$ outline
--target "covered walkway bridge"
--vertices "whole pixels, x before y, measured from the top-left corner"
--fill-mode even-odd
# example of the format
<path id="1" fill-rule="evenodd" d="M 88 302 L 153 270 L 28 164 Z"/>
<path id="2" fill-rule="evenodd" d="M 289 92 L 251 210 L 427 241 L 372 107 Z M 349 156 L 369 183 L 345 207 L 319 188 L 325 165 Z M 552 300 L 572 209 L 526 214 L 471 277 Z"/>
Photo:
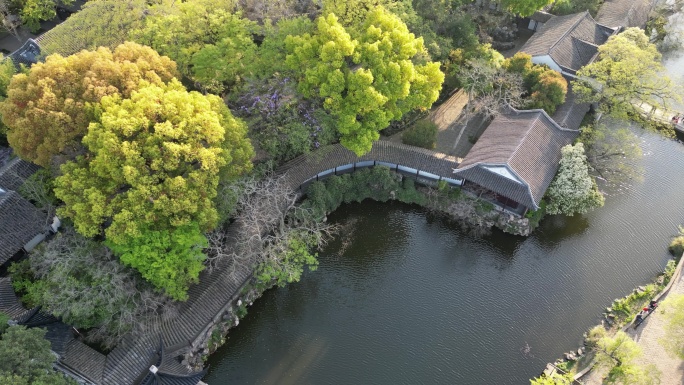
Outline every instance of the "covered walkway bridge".
<path id="1" fill-rule="evenodd" d="M 425 149 L 386 141 L 376 141 L 370 152 L 360 157 L 353 152 L 338 144 L 321 148 L 313 152 L 294 159 L 279 168 L 276 173 L 285 175 L 285 179 L 293 190 L 304 193 L 309 184 L 315 181 L 324 179 L 330 176 L 349 173 L 361 168 L 373 167 L 379 165 L 385 166 L 403 175 L 415 178 L 419 182 L 425 184 L 435 184 L 440 181 L 444 181 L 451 185 L 461 185 L 461 180 L 454 177 L 454 170 L 458 167 L 460 159 L 455 157 Z"/>

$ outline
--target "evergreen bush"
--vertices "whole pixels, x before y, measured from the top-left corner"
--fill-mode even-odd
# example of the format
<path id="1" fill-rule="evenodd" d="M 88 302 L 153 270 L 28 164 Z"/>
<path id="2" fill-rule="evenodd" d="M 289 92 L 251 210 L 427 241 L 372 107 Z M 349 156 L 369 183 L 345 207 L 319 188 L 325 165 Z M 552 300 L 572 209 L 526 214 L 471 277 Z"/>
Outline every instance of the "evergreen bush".
<path id="1" fill-rule="evenodd" d="M 438 131 L 437 125 L 426 119 L 424 119 L 417 122 L 411 127 L 406 130 L 402 135 L 402 143 L 428 149 L 434 149 L 436 144 L 436 139 Z"/>

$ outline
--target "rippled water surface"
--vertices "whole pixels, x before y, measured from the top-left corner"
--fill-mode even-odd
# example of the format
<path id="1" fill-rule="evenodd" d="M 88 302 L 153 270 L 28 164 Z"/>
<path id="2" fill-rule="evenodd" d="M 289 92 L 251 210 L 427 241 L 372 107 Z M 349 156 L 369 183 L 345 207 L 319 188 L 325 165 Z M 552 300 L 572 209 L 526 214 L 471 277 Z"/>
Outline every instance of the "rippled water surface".
<path id="1" fill-rule="evenodd" d="M 335 240 L 320 255 L 320 269 L 304 275 L 301 282 L 269 291 L 250 308 L 247 316 L 231 333 L 225 346 L 209 359 L 210 371 L 205 380 L 211 385 L 232 384 L 528 384 L 528 378 L 539 374 L 545 363 L 578 346 L 583 332 L 599 320 L 602 309 L 637 286 L 647 282 L 663 269 L 668 258 L 666 246 L 684 218 L 683 192 L 684 145 L 648 134 L 643 134 L 645 180 L 621 195 L 608 197 L 605 207 L 587 216 L 548 217 L 530 238 L 510 236 L 497 231 L 485 238 L 474 238 L 447 220 L 425 213 L 421 208 L 394 203 L 367 202 L 344 206 L 330 216 L 331 221 L 353 224 L 352 230 Z"/>

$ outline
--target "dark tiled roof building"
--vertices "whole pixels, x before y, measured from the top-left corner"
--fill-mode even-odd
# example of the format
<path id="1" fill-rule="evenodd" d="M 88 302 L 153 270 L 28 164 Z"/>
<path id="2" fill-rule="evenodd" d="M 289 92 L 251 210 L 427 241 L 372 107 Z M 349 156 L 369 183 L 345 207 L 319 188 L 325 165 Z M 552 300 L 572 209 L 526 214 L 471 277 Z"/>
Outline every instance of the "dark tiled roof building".
<path id="1" fill-rule="evenodd" d="M 648 19 L 652 6 L 650 0 L 606 0 L 602 5 L 597 15 L 596 22 L 611 28 L 623 28 L 637 27 L 644 28 Z"/>
<path id="2" fill-rule="evenodd" d="M 586 114 L 590 109 L 591 105 L 588 103 L 580 103 L 577 99 L 576 95 L 574 92 L 573 93 L 571 79 L 565 79 L 568 80 L 568 87 L 565 102 L 558 107 L 552 117 L 555 122 L 562 127 L 574 130 L 578 130 Z"/>
<path id="3" fill-rule="evenodd" d="M 46 219 L 46 215 L 14 191 L 9 190 L 5 190 L 0 187 L 0 265 L 6 262 L 13 256 L 23 248 L 36 237 L 43 234 L 47 226 Z"/>
<path id="4" fill-rule="evenodd" d="M 561 127 L 542 110 L 532 110 L 514 111 L 496 117 L 454 173 L 465 180 L 465 185 L 474 184 L 495 193 L 497 200 L 514 209 L 523 206 L 528 209 L 538 209 L 540 202 L 557 171 L 561 154 L 560 149 L 574 140 L 580 132 Z"/>
<path id="5" fill-rule="evenodd" d="M 26 179 L 38 170 L 38 167 L 17 157 L 12 157 L 10 149 L 0 148 L 0 265 L 6 262 L 26 245 L 45 232 L 47 216 L 16 192 L 23 184 Z"/>
<path id="6" fill-rule="evenodd" d="M 520 51 L 531 55 L 533 63 L 547 65 L 551 68 L 567 76 L 574 77 L 579 69 L 593 61 L 598 53 L 598 46 L 606 42 L 609 37 L 617 32 L 617 30 L 598 24 L 587 12 L 563 16 L 555 16 L 549 19 L 523 46 Z"/>

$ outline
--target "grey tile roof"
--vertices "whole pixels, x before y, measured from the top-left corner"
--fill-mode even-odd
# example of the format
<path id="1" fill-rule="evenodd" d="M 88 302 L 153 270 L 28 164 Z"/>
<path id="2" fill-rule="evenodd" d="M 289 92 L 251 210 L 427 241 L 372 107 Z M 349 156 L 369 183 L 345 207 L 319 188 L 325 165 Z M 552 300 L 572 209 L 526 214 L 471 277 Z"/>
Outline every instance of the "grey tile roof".
<path id="1" fill-rule="evenodd" d="M 13 190 L 8 190 L 0 194 L 0 264 L 4 263 L 16 253 L 28 242 L 36 236 L 44 231 L 46 227 L 46 217 L 47 216 Z"/>
<path id="2" fill-rule="evenodd" d="M 596 20 L 601 24 L 613 28 L 624 27 L 622 28 L 639 27 L 643 28 L 646 24 L 651 8 L 651 2 L 648 0 L 606 0 L 602 5 L 597 15 Z"/>
<path id="3" fill-rule="evenodd" d="M 587 11 L 580 13 L 563 16 L 555 16 L 548 20 L 523 46 L 520 50 L 533 56 L 549 55 L 560 66 L 575 71 L 590 63 L 596 55 L 598 46 L 606 42 L 609 37 L 616 31 L 597 23 Z"/>
<path id="4" fill-rule="evenodd" d="M 590 108 L 590 103 L 579 103 L 575 94 L 572 89 L 571 79 L 566 79 L 568 82 L 568 90 L 566 96 L 565 102 L 559 106 L 552 117 L 554 121 L 558 123 L 561 127 L 574 130 L 578 130 L 584 117 Z"/>
<path id="5" fill-rule="evenodd" d="M 0 311 L 10 317 L 10 319 L 17 319 L 27 312 L 29 311 L 21 305 L 12 286 L 10 277 L 2 277 L 0 280 Z"/>
<path id="6" fill-rule="evenodd" d="M 532 21 L 533 20 L 544 23 L 551 19 L 551 18 L 555 16 L 551 14 L 543 11 L 536 11 L 533 15 L 529 17 Z"/>
<path id="7" fill-rule="evenodd" d="M 157 362 L 158 358 L 156 354 L 158 347 L 158 336 L 148 335 L 141 338 L 134 338 L 130 336 L 110 352 L 106 358 L 104 372 L 102 382 L 103 385 L 137 385 L 143 378 L 146 374 L 149 367 Z"/>
<path id="8" fill-rule="evenodd" d="M 106 356 L 77 340 L 73 340 L 68 343 L 65 353 L 61 357 L 60 363 L 79 373 L 94 383 L 101 384 L 106 358 Z"/>
<path id="9" fill-rule="evenodd" d="M 539 203 L 557 171 L 561 147 L 571 143 L 580 132 L 561 128 L 542 110 L 515 111 L 496 117 L 476 143 L 456 171 L 456 175 L 533 209 L 537 208 Z M 509 174 L 511 178 L 492 171 L 492 167 Z"/>
<path id="10" fill-rule="evenodd" d="M 17 191 L 23 184 L 26 179 L 40 169 L 40 167 L 29 162 L 25 161 L 18 157 L 7 156 L 0 160 L 0 188 L 7 190 L 13 190 Z"/>
<path id="11" fill-rule="evenodd" d="M 41 50 L 37 42 L 33 39 L 29 38 L 19 49 L 11 53 L 8 57 L 14 62 L 15 66 L 19 67 L 20 64 L 22 64 L 29 67 L 33 64 L 37 63 L 41 54 Z"/>

